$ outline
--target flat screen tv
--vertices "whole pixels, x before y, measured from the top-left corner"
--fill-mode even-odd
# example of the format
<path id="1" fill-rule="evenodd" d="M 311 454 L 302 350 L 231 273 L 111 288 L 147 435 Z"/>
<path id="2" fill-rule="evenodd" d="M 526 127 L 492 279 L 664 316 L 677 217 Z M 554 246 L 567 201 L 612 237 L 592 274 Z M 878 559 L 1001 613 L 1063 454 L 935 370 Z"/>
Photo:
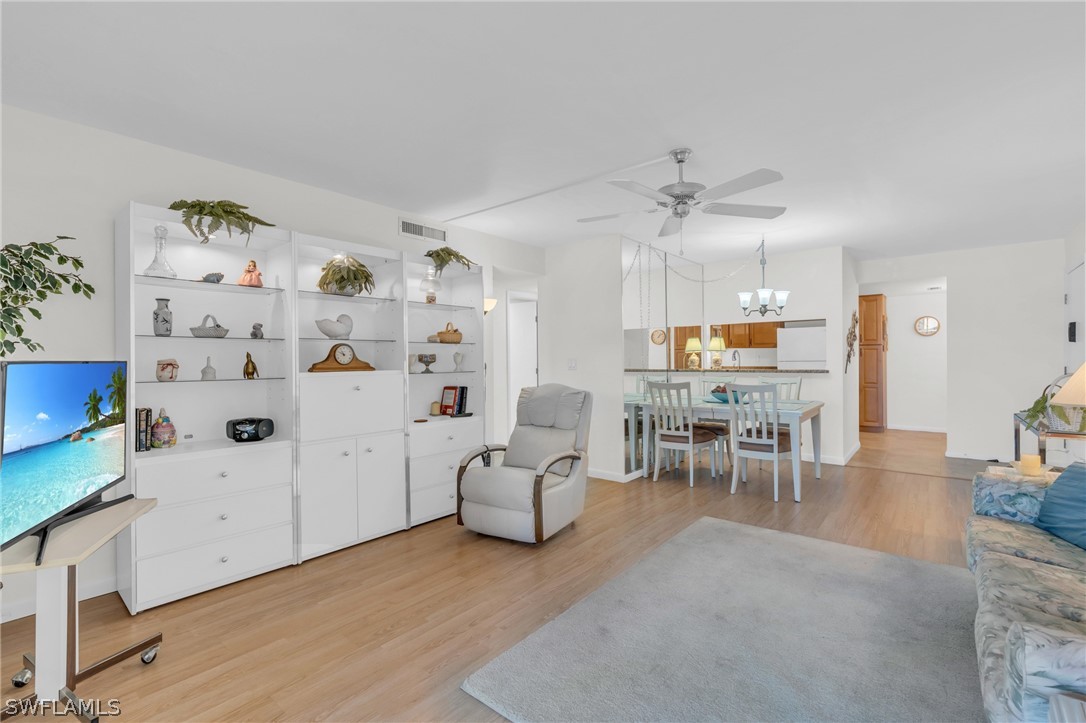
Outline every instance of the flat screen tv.
<path id="1" fill-rule="evenodd" d="M 125 479 L 128 442 L 125 420 L 127 382 L 126 362 L 0 362 L 3 434 L 0 443 L 0 549 L 5 549 L 29 535 L 40 535 L 39 564 L 49 529 L 100 505 L 102 492 Z"/>

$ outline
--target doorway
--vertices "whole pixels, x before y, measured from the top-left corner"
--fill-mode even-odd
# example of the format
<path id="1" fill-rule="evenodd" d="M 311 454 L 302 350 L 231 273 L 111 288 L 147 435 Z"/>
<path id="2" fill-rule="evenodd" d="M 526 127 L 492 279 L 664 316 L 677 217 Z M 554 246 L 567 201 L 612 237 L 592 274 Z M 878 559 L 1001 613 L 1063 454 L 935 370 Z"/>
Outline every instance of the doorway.
<path id="1" fill-rule="evenodd" d="M 506 335 L 508 402 L 508 426 L 511 431 L 516 426 L 516 408 L 521 388 L 538 386 L 538 330 L 537 317 L 538 299 L 537 294 L 529 292 L 509 291 L 507 295 Z"/>

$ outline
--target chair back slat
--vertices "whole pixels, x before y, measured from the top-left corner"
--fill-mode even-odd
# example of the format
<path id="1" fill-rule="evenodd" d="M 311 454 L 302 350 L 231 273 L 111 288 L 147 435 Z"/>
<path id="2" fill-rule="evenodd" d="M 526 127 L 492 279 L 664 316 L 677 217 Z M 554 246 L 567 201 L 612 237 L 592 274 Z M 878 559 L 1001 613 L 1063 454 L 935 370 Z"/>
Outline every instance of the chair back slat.
<path id="1" fill-rule="evenodd" d="M 674 383 L 647 382 L 657 433 L 687 437 L 692 439 L 693 429 L 693 406 L 690 382 Z"/>
<path id="2" fill-rule="evenodd" d="M 732 417 L 732 432 L 733 440 L 766 446 L 775 449 L 777 445 L 777 436 L 776 431 L 779 424 L 778 401 L 778 390 L 775 384 L 753 385 L 730 384 L 727 389 L 734 394 L 728 395 L 728 402 Z"/>
<path id="3" fill-rule="evenodd" d="M 715 376 L 711 378 L 706 378 L 702 380 L 702 396 L 709 396 L 714 388 L 721 385 L 730 385 L 734 383 L 736 378 L 735 376 Z"/>
<path id="4" fill-rule="evenodd" d="M 778 388 L 779 399 L 784 400 L 799 400 L 801 397 L 802 376 L 794 377 L 759 377 L 759 384 L 773 384 Z"/>

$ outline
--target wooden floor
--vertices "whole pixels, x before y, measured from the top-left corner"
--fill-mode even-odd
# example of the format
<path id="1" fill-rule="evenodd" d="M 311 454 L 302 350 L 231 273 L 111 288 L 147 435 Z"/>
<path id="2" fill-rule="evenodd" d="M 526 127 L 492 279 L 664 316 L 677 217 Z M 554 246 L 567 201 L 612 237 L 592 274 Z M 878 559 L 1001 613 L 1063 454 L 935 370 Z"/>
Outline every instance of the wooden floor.
<path id="1" fill-rule="evenodd" d="M 750 464 L 750 481 L 732 497 L 724 483 L 700 469 L 693 490 L 682 472 L 628 485 L 590 480 L 586 510 L 576 524 L 538 547 L 489 538 L 465 531 L 449 518 L 129 617 L 115 593 L 81 603 L 82 657 L 84 664 L 159 629 L 166 637 L 157 661 L 148 666 L 130 660 L 80 685 L 83 698 L 119 699 L 124 721 L 227 720 L 499 720 L 495 713 L 458 689 L 467 675 L 544 624 L 701 516 L 711 516 L 946 564 L 964 566 L 963 523 L 970 510 L 970 482 L 953 474 L 919 474 L 901 470 L 909 456 L 893 451 L 894 446 L 911 446 L 914 470 L 939 469 L 938 440 L 914 432 L 865 436 L 862 463 L 843 468 L 824 464 L 822 480 L 804 463 L 803 503 L 791 500 L 791 475 L 782 469 L 782 500 L 773 504 L 771 466 L 761 473 Z M 28 692 L 11 687 L 9 676 L 21 667 L 19 653 L 33 648 L 33 617 L 0 625 L 3 700 Z"/>

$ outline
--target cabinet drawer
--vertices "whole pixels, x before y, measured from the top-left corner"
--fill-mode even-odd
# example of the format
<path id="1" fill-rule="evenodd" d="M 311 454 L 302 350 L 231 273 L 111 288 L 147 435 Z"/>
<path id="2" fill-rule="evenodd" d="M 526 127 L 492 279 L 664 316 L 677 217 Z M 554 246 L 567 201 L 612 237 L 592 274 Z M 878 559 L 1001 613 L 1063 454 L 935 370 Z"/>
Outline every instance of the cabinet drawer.
<path id="1" fill-rule="evenodd" d="M 239 536 L 216 541 L 136 562 L 137 595 L 142 607 L 159 602 L 163 598 L 170 598 L 212 586 L 223 581 L 240 579 L 250 574 L 293 562 L 293 526 L 287 524 Z"/>
<path id="2" fill-rule="evenodd" d="M 444 482 L 432 487 L 411 491 L 411 524 L 415 525 L 448 515 L 455 514 L 456 510 L 456 489 L 454 480 L 450 482 Z"/>
<path id="3" fill-rule="evenodd" d="M 302 375 L 300 386 L 300 425 L 302 442 L 362 435 L 404 428 L 404 386 L 402 374 L 383 372 L 331 373 L 315 373 Z"/>
<path id="4" fill-rule="evenodd" d="M 483 444 L 483 421 L 481 417 L 439 421 L 425 425 L 412 425 L 410 432 L 410 454 L 411 458 L 428 456 L 455 450 L 467 451 Z"/>
<path id="5" fill-rule="evenodd" d="M 136 471 L 136 497 L 157 498 L 159 507 L 180 503 L 194 501 L 251 490 L 293 484 L 293 455 L 291 447 L 261 449 L 259 445 L 249 448 L 243 446 L 226 454 L 187 460 L 175 464 L 163 463 L 143 466 Z"/>
<path id="6" fill-rule="evenodd" d="M 293 512 L 291 485 L 282 486 L 211 499 L 195 503 L 157 508 L 137 520 L 135 525 L 138 557 L 143 558 L 172 550 L 191 547 L 217 539 L 292 520 Z"/>
<path id="7" fill-rule="evenodd" d="M 461 459 L 470 450 L 466 449 L 410 460 L 410 483 L 412 491 L 449 483 L 455 483 L 457 473 Z"/>

